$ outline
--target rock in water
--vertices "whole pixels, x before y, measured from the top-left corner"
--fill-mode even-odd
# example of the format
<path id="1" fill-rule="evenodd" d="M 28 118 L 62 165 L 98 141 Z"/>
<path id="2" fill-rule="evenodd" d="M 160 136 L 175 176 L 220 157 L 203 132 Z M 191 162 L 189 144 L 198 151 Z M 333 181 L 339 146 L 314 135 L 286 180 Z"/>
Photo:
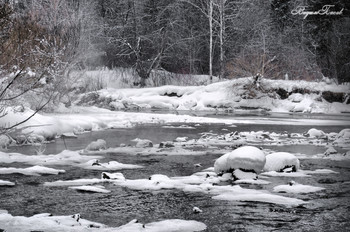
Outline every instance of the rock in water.
<path id="1" fill-rule="evenodd" d="M 275 152 L 277 153 L 272 153 L 266 156 L 266 162 L 264 168 L 265 171 L 288 172 L 296 171 L 300 168 L 300 163 L 297 157 L 294 155 L 290 153 L 284 152 Z"/>
<path id="2" fill-rule="evenodd" d="M 246 171 L 252 171 L 258 174 L 262 171 L 266 161 L 264 153 L 259 149 L 255 147 L 251 146 L 242 146 L 229 153 L 226 154 L 217 159 L 214 165 L 214 170 L 217 174 L 231 172 L 237 169 L 240 169 Z"/>

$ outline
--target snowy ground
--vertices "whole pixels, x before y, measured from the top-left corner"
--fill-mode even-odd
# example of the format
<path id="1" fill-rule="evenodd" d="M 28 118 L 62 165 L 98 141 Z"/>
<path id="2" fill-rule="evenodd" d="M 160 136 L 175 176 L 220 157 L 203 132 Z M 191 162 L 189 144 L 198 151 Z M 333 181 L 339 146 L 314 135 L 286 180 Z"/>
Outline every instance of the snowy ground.
<path id="1" fill-rule="evenodd" d="M 233 111 L 243 109 L 256 109 L 273 112 L 327 113 L 329 114 L 350 113 L 349 99 L 350 89 L 348 85 L 329 85 L 323 82 L 290 81 L 262 79 L 259 84 L 253 84 L 253 78 L 246 77 L 234 80 L 219 82 L 203 86 L 164 86 L 151 88 L 135 89 L 120 89 L 108 88 L 84 94 L 80 98 L 76 103 L 80 105 L 98 105 L 105 108 L 116 110 L 154 109 L 202 111 L 222 111 L 226 110 Z"/>
<path id="2" fill-rule="evenodd" d="M 324 207 L 322 196 L 330 191 L 343 191 L 327 185 L 337 183 L 339 178 L 344 189 L 348 188 L 349 179 L 345 174 L 350 158 L 350 119 L 345 115 L 340 119 L 310 117 L 300 118 L 258 116 L 204 117 L 164 113 L 160 114 L 150 113 L 115 111 L 109 110 L 152 109 L 185 110 L 198 112 L 218 110 L 255 109 L 274 112 L 333 113 L 350 112 L 348 101 L 328 103 L 323 92 L 349 94 L 349 86 L 336 86 L 320 83 L 277 81 L 262 80 L 259 86 L 252 86 L 249 77 L 236 80 L 221 82 L 205 86 L 179 87 L 173 86 L 139 89 L 105 89 L 81 96 L 79 103 L 86 106 L 59 107 L 56 114 L 37 114 L 28 121 L 6 135 L 0 135 L 0 187 L 6 191 L 3 199 L 19 189 L 18 196 L 26 192 L 23 188 L 27 188 L 34 192 L 46 193 L 65 192 L 67 198 L 77 195 L 90 199 L 90 195 L 78 195 L 83 193 L 100 194 L 97 202 L 103 202 L 110 197 L 116 197 L 120 203 L 131 194 L 139 200 L 141 193 L 150 192 L 153 196 L 164 190 L 168 194 L 180 194 L 195 196 L 193 201 L 200 203 L 196 198 L 205 198 L 205 202 L 226 201 L 236 210 L 243 201 L 245 209 L 251 203 L 265 210 L 266 204 L 279 209 L 307 209 L 309 213 Z M 192 214 L 178 218 L 152 218 L 143 224 L 134 220 L 123 226 L 115 227 L 84 219 L 76 212 L 53 215 L 46 211 L 24 216 L 16 216 L 8 212 L 9 208 L 0 208 L 0 230 L 11 231 L 40 230 L 51 231 L 164 231 L 165 224 L 168 231 L 201 231 L 213 225 L 207 210 L 191 204 Z M 149 138 L 134 137 L 129 140 L 130 144 L 111 146 L 103 138 L 87 143 L 80 151 L 65 150 L 57 154 L 45 154 L 45 144 L 60 138 L 79 138 L 82 133 L 120 128 L 133 131 L 137 126 L 151 124 L 166 130 L 180 129 L 183 133 L 168 140 L 158 139 L 162 142 L 154 142 Z M 7 109 L 7 114 L 0 118 L 0 125 L 10 126 L 27 118 L 33 111 L 20 107 Z M 291 153 L 284 150 L 288 146 L 311 146 L 320 148 L 324 152 L 313 154 Z M 313 128 L 295 132 L 275 132 L 269 127 L 291 124 L 299 127 L 308 126 Z M 27 152 L 17 153 L 7 151 L 10 146 L 37 145 L 36 155 L 31 155 Z M 199 133 L 193 138 L 188 137 L 189 131 L 195 131 L 204 125 L 224 127 L 220 132 L 207 131 Z M 263 125 L 266 130 L 237 131 L 237 125 Z M 282 97 L 274 91 L 280 89 L 292 94 Z M 330 126 L 342 129 L 326 132 L 321 129 Z M 313 89 L 306 94 L 300 94 L 294 89 Z M 160 163 L 159 169 L 153 169 L 153 162 Z M 161 157 L 165 157 L 164 168 L 159 161 Z M 186 165 L 190 165 L 185 174 L 181 172 Z M 90 106 L 96 104 L 107 109 Z M 194 217 L 203 213 L 206 217 Z M 121 189 L 129 195 L 120 194 Z M 190 164 L 189 160 L 200 162 Z"/>

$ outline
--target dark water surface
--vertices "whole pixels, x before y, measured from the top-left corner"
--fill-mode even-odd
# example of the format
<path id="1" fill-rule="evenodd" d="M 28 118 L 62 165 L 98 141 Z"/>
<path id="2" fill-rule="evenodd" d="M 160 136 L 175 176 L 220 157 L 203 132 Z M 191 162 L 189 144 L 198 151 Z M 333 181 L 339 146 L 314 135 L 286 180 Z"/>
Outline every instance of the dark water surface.
<path id="1" fill-rule="evenodd" d="M 8 210 L 12 215 L 31 216 L 35 214 L 47 212 L 56 215 L 68 215 L 80 213 L 83 218 L 113 226 L 120 226 L 135 218 L 144 223 L 174 218 L 200 221 L 208 226 L 207 231 L 350 231 L 350 162 L 313 159 L 301 160 L 302 170 L 312 170 L 324 168 L 339 172 L 335 174 L 314 174 L 307 178 L 271 177 L 267 180 L 273 183 L 268 185 L 258 186 L 241 185 L 247 188 L 265 189 L 271 192 L 273 187 L 294 180 L 298 183 L 324 187 L 323 191 L 306 194 L 295 194 L 277 193 L 281 195 L 302 199 L 309 203 L 304 206 L 291 208 L 273 204 L 246 202 L 237 202 L 213 200 L 210 195 L 195 193 L 186 193 L 178 190 L 150 191 L 136 191 L 106 183 L 102 185 L 112 191 L 108 194 L 92 193 L 83 193 L 63 187 L 45 187 L 42 183 L 58 180 L 67 180 L 83 178 L 99 178 L 101 171 L 87 170 L 69 166 L 51 166 L 58 169 L 65 169 L 66 173 L 57 175 L 33 176 L 26 176 L 18 174 L 6 175 L 0 175 L 0 179 L 16 182 L 15 187 L 0 187 L 0 209 Z M 127 129 L 114 129 L 83 134 L 76 138 L 59 139 L 55 142 L 47 145 L 45 154 L 56 154 L 66 148 L 73 150 L 84 149 L 91 141 L 101 138 L 107 141 L 108 147 L 115 147 L 122 143 L 133 144 L 129 141 L 136 138 L 151 139 L 155 144 L 163 141 L 172 140 L 178 137 L 186 136 L 190 138 L 198 138 L 201 132 L 226 133 L 233 131 L 254 131 L 263 130 L 273 132 L 304 132 L 311 128 L 316 128 L 328 132 L 338 132 L 347 126 L 306 126 L 284 125 L 255 125 L 237 124 L 237 128 L 224 125 L 214 125 L 204 124 L 193 129 L 163 128 L 159 125 L 145 125 Z M 107 153 L 103 161 L 114 160 L 118 162 L 143 165 L 143 169 L 121 171 L 127 179 L 134 179 L 147 178 L 153 174 L 164 174 L 170 176 L 183 176 L 192 174 L 213 165 L 217 155 L 194 156 L 131 156 L 120 154 Z M 324 151 L 325 147 L 305 146 L 268 147 L 279 151 L 300 152 L 311 155 Z M 11 147 L 11 152 L 19 152 L 25 154 L 34 155 L 34 148 L 28 147 Z M 0 164 L 0 167 L 26 167 L 25 164 Z M 204 211 L 199 214 L 193 214 L 192 209 L 195 205 Z M 199 168 L 193 165 L 200 162 L 203 167 Z"/>

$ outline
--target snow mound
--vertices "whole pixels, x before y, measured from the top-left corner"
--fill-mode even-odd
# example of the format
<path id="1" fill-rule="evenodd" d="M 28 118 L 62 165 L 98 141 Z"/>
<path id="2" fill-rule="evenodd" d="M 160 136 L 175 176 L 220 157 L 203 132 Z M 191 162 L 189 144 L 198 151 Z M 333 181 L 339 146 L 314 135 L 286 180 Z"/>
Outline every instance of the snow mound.
<path id="1" fill-rule="evenodd" d="M 94 141 L 89 144 L 85 149 L 87 151 L 95 151 L 106 150 L 107 148 L 106 141 L 102 139 L 98 139 L 97 141 Z"/>
<path id="2" fill-rule="evenodd" d="M 322 130 L 318 130 L 318 129 L 313 128 L 311 129 L 307 132 L 306 131 L 306 136 L 309 136 L 311 138 L 325 138 L 326 136 L 326 135 Z"/>
<path id="3" fill-rule="evenodd" d="M 24 168 L 0 168 L 0 174 L 10 174 L 17 173 L 25 175 L 32 175 L 36 176 L 46 174 L 56 175 L 61 173 L 65 173 L 65 170 L 59 170 L 51 168 L 49 168 L 41 166 L 32 166 L 34 167 Z"/>
<path id="4" fill-rule="evenodd" d="M 290 153 L 284 152 L 275 152 L 277 153 L 272 153 L 266 156 L 266 162 L 264 168 L 265 171 L 270 172 L 268 171 L 287 172 L 294 171 L 294 172 L 298 171 L 300 167 L 300 163 L 298 158 L 294 155 Z M 287 171 L 288 168 L 291 168 L 291 170 Z"/>
<path id="5" fill-rule="evenodd" d="M 279 185 L 274 187 L 273 190 L 274 192 L 287 193 L 310 193 L 320 191 L 326 188 L 312 186 L 308 185 L 304 185 L 296 183 L 295 184 L 293 183 L 294 184 L 284 185 Z"/>
<path id="6" fill-rule="evenodd" d="M 141 139 L 137 138 L 131 141 L 135 142 L 136 142 L 136 143 L 135 147 L 140 148 L 153 147 L 153 145 L 152 141 L 151 141 L 147 139 Z"/>
<path id="7" fill-rule="evenodd" d="M 107 163 L 99 163 L 101 162 L 97 159 L 92 159 L 94 160 L 90 160 L 85 163 L 79 165 L 79 167 L 81 167 L 85 169 L 96 170 L 113 170 L 132 169 L 143 168 L 143 166 L 130 164 L 126 164 L 120 163 L 116 161 L 110 161 Z"/>
<path id="8" fill-rule="evenodd" d="M 340 131 L 336 137 L 337 138 L 350 139 L 350 129 L 344 129 Z"/>
<path id="9" fill-rule="evenodd" d="M 82 185 L 84 186 L 79 186 L 69 187 L 70 189 L 74 189 L 80 191 L 86 192 L 103 193 L 108 193 L 112 192 L 110 190 L 106 190 L 104 186 L 92 186 Z"/>
<path id="10" fill-rule="evenodd" d="M 259 149 L 255 147 L 251 146 L 244 146 L 238 148 L 231 152 L 224 155 L 217 159 L 214 165 L 214 171 L 219 174 L 220 173 L 231 172 L 236 169 L 240 169 L 244 171 L 253 171 L 257 174 L 261 172 L 265 164 L 266 159 L 264 153 Z"/>
<path id="11" fill-rule="evenodd" d="M 125 179 L 124 175 L 121 173 L 114 173 L 102 172 L 101 175 L 101 179 L 107 179 L 116 180 L 120 180 L 124 181 Z"/>
<path id="12" fill-rule="evenodd" d="M 9 181 L 1 180 L 0 181 L 0 186 L 13 186 L 16 184 L 14 183 Z"/>

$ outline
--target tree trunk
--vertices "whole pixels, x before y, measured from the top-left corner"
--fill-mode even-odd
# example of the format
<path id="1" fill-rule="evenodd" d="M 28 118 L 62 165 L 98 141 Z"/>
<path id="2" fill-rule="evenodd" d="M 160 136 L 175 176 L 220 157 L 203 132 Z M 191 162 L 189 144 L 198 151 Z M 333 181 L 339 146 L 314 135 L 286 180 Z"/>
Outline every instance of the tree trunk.
<path id="1" fill-rule="evenodd" d="M 209 71 L 210 81 L 212 81 L 212 75 L 213 75 L 212 71 L 213 53 L 213 19 L 213 0 L 209 0 L 209 28 L 210 32 L 209 47 Z"/>

